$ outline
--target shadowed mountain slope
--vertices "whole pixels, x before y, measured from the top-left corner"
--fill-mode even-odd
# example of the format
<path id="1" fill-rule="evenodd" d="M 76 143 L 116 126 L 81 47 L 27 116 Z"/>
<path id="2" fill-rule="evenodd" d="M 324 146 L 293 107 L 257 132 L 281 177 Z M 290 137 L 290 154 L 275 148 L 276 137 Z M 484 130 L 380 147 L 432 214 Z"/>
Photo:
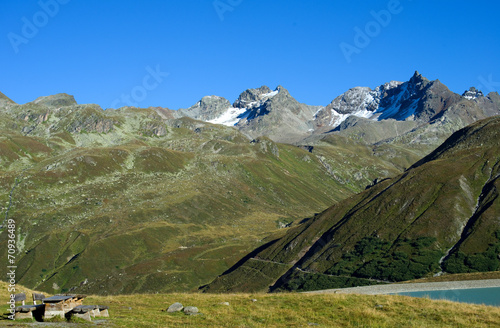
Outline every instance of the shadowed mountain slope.
<path id="1" fill-rule="evenodd" d="M 236 266 L 203 289 L 210 292 L 222 292 L 276 290 L 302 290 L 341 287 L 411 279 L 438 273 L 443 270 L 450 273 L 498 270 L 500 262 L 500 201 L 498 197 L 500 170 L 500 116 L 480 121 L 455 133 L 437 149 L 401 175 L 381 182 L 290 229 L 287 234 L 248 256 Z"/>

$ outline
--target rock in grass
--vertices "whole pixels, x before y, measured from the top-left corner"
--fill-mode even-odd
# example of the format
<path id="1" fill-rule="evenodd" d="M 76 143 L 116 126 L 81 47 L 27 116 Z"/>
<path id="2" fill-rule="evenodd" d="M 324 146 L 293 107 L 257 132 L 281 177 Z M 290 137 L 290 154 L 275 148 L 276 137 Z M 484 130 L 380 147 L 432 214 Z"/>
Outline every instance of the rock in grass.
<path id="1" fill-rule="evenodd" d="M 190 315 L 198 314 L 199 311 L 197 307 L 192 306 L 188 306 L 183 309 L 183 310 L 185 314 Z"/>
<path id="2" fill-rule="evenodd" d="M 230 304 L 229 302 L 223 302 L 219 303 L 219 304 L 227 306 L 231 305 Z"/>
<path id="3" fill-rule="evenodd" d="M 175 302 L 177 303 L 174 303 L 168 307 L 167 312 L 170 313 L 176 312 L 180 311 L 184 309 L 183 305 L 181 303 Z"/>

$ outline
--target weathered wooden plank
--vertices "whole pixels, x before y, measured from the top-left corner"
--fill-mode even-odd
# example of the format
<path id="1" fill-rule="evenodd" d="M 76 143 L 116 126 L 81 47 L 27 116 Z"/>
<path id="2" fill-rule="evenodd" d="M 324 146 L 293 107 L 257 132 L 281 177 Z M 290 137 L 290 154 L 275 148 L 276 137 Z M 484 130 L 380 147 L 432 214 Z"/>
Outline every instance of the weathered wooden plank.
<path id="1" fill-rule="evenodd" d="M 51 303 L 60 302 L 72 299 L 72 297 L 71 296 L 55 295 L 41 300 L 45 303 Z"/>
<path id="2" fill-rule="evenodd" d="M 37 301 L 41 301 L 47 297 L 43 294 L 35 293 L 32 294 L 33 298 L 33 304 L 34 302 L 35 306 Z"/>
<path id="3" fill-rule="evenodd" d="M 25 293 L 18 293 L 20 294 L 15 294 L 14 297 L 14 301 L 15 303 L 22 302 L 22 305 L 25 305 L 26 295 Z"/>

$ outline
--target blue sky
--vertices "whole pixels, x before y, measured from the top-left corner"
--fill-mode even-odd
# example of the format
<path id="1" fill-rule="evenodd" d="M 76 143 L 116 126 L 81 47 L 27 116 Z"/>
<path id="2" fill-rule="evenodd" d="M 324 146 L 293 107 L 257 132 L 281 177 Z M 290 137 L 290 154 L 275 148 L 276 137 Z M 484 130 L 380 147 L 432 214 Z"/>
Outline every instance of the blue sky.
<path id="1" fill-rule="evenodd" d="M 472 86 L 481 87 L 483 92 L 500 91 L 500 22 L 498 15 L 500 4 L 495 1 L 458 1 L 390 0 L 376 1 L 216 0 L 145 0 L 141 1 L 67 0 L 2 0 L 0 14 L 0 91 L 19 103 L 26 103 L 38 97 L 63 92 L 74 95 L 78 103 L 96 103 L 104 107 L 119 107 L 131 102 L 141 107 L 160 106 L 175 109 L 189 107 L 206 95 L 222 96 L 233 102 L 244 89 L 266 85 L 272 88 L 282 84 L 298 101 L 313 105 L 326 105 L 338 95 L 355 86 L 375 87 L 391 80 L 407 81 L 416 69 L 429 79 L 439 79 L 453 91 L 459 93 Z"/>

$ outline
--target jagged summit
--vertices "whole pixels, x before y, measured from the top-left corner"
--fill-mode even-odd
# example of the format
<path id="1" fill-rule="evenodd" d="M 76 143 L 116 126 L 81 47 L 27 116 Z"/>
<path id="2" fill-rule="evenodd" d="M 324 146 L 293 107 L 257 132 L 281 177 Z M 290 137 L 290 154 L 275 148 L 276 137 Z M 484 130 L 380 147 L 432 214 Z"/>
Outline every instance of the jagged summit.
<path id="1" fill-rule="evenodd" d="M 267 114 L 269 112 L 266 103 L 274 99 L 281 99 L 282 96 L 290 95 L 286 89 L 279 85 L 273 92 L 268 86 L 261 86 L 260 88 L 252 89 L 248 89 L 241 93 L 237 100 L 233 104 L 232 106 L 225 104 L 226 108 L 218 112 L 218 116 L 211 118 L 208 122 L 216 124 L 221 124 L 229 126 L 235 126 L 242 122 L 247 122 L 254 119 L 259 116 Z"/>
<path id="2" fill-rule="evenodd" d="M 430 81 L 417 71 L 415 71 L 413 76 L 410 78 L 409 82 L 415 84 L 423 82 L 428 82 Z"/>
<path id="3" fill-rule="evenodd" d="M 474 87 L 469 88 L 471 89 L 465 91 L 462 95 L 462 97 L 464 97 L 467 99 L 472 100 L 480 97 L 484 97 L 484 95 L 482 91 L 478 90 Z"/>
<path id="4" fill-rule="evenodd" d="M 368 140 L 382 140 L 398 136 L 420 125 L 433 122 L 452 109 L 459 114 L 447 115 L 448 119 L 454 120 L 460 116 L 459 126 L 463 126 L 477 119 L 499 114 L 498 102 L 495 96 L 481 98 L 482 93 L 473 89 L 462 96 L 452 92 L 438 80 L 431 81 L 416 71 L 406 82 L 394 81 L 387 82 L 373 89 L 369 87 L 354 87 L 335 98 L 326 106 L 309 106 L 298 102 L 281 84 L 273 90 L 267 86 L 247 89 L 232 103 L 222 97 L 212 96 L 203 97 L 198 103 L 187 109 L 180 110 L 173 115 L 177 117 L 185 116 L 211 123 L 235 127 L 251 138 L 267 136 L 276 141 L 291 143 L 310 137 L 318 139 L 324 133 L 337 132 L 352 126 L 351 122 L 341 127 L 342 123 L 352 116 L 362 120 L 364 126 L 372 122 L 393 121 L 406 123 L 392 123 L 390 130 L 382 129 L 388 133 L 375 132 L 376 127 L 369 128 L 378 136 L 374 139 L 368 136 Z M 464 99 L 476 99 L 476 106 L 469 103 L 462 105 L 468 108 L 458 110 L 455 106 Z M 363 133 L 359 125 L 357 133 Z"/>
<path id="5" fill-rule="evenodd" d="M 47 96 L 43 96 L 36 99 L 31 103 L 35 104 L 40 105 L 48 107 L 61 107 L 66 106 L 77 105 L 77 103 L 74 97 L 74 96 L 66 94 L 67 93 L 58 93 L 58 94 Z"/>
<path id="6" fill-rule="evenodd" d="M 182 116 L 185 116 L 200 120 L 207 121 L 213 120 L 223 114 L 227 109 L 231 107 L 230 102 L 226 99 L 222 97 L 216 96 L 205 96 L 199 101 L 194 105 L 187 109 L 181 109 L 177 112 Z"/>
<path id="7" fill-rule="evenodd" d="M 363 124 L 392 120 L 399 122 L 412 122 L 400 127 L 394 126 L 388 137 L 398 136 L 400 132 L 407 132 L 420 124 L 428 123 L 442 116 L 447 111 L 463 100 L 461 96 L 452 92 L 438 80 L 430 81 L 416 70 L 407 82 L 389 81 L 373 89 L 369 87 L 354 87 L 334 99 L 326 106 L 309 106 L 298 102 L 281 84 L 273 90 L 267 86 L 247 89 L 232 103 L 222 97 L 212 96 L 203 97 L 198 103 L 187 109 L 183 109 L 174 114 L 177 117 L 185 116 L 215 124 L 234 126 L 250 137 L 268 136 L 274 140 L 289 143 L 312 136 L 319 136 L 324 133 L 335 132 L 346 119 L 353 116 L 365 120 Z M 488 101 L 476 102 L 478 106 L 466 110 L 468 117 L 485 118 L 499 112 L 493 95 Z M 472 89 L 463 96 L 468 99 L 476 99 L 483 94 Z M 381 137 L 386 134 L 377 134 Z"/>
<path id="8" fill-rule="evenodd" d="M 334 99 L 328 106 L 316 113 L 315 118 L 315 123 L 318 128 L 335 128 L 350 116 L 355 116 L 379 121 L 393 119 L 400 121 L 415 120 L 427 121 L 443 110 L 445 104 L 449 105 L 459 100 L 458 95 L 454 96 L 452 92 L 438 80 L 430 81 L 415 70 L 414 75 L 406 82 L 392 81 L 379 86 L 373 90 L 368 87 L 355 87 Z"/>
<path id="9" fill-rule="evenodd" d="M 263 100 L 267 100 L 268 98 L 272 97 L 278 93 L 278 88 L 273 92 L 269 87 L 265 86 L 261 86 L 260 88 L 252 89 L 248 89 L 241 93 L 238 98 L 233 104 L 233 108 L 249 108 L 254 107 Z"/>

